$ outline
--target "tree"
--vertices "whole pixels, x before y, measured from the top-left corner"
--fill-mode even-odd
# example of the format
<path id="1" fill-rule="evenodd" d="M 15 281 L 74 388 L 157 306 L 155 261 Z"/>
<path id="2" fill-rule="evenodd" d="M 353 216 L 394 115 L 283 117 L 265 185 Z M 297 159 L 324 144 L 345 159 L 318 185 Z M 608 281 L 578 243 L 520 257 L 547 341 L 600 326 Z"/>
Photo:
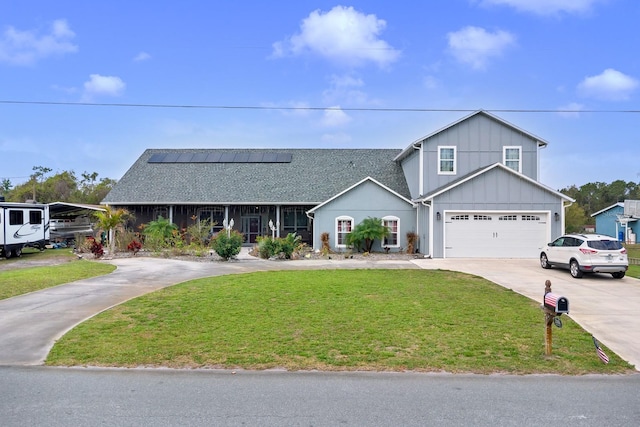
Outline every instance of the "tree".
<path id="1" fill-rule="evenodd" d="M 376 239 L 382 239 L 388 236 L 389 232 L 389 228 L 383 225 L 383 221 L 379 218 L 368 217 L 358 224 L 346 237 L 347 244 L 352 245 L 359 250 L 363 244 L 365 252 L 371 252 L 373 244 Z"/>
<path id="2" fill-rule="evenodd" d="M 12 187 L 12 185 L 10 179 L 6 178 L 4 178 L 0 183 L 0 191 L 1 191 L 3 195 L 7 195 L 11 189 Z"/>
<path id="3" fill-rule="evenodd" d="M 52 171 L 52 169 L 47 167 L 39 166 L 34 166 L 32 169 L 34 172 L 30 177 L 33 187 L 32 200 L 35 201 L 37 200 L 36 195 L 36 187 L 40 179 L 43 179 L 46 174 Z"/>
<path id="4" fill-rule="evenodd" d="M 589 222 L 589 218 L 584 209 L 578 204 L 574 203 L 567 208 L 565 212 L 565 233 L 572 233 L 579 232 L 583 231 L 585 225 Z"/>
<path id="5" fill-rule="evenodd" d="M 104 230 L 108 234 L 109 246 L 109 252 L 112 256 L 115 252 L 115 235 L 118 230 L 123 228 L 125 223 L 131 218 L 131 214 L 125 209 L 121 208 L 115 209 L 109 206 L 105 206 L 104 211 L 99 211 L 94 214 L 95 218 L 96 218 L 98 227 Z"/>

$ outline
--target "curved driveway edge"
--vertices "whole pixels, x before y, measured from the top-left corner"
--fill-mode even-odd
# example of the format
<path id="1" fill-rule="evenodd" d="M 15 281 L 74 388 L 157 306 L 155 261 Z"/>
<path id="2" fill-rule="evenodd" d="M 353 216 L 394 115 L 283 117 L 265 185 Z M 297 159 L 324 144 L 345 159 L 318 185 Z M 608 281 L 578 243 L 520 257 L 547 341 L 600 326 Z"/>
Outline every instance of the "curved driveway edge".
<path id="1" fill-rule="evenodd" d="M 630 363 L 640 368 L 640 318 L 634 310 L 640 306 L 640 280 L 628 278 L 613 280 L 610 275 L 587 276 L 580 280 L 573 279 L 565 270 L 542 270 L 536 260 L 454 259 L 426 259 L 382 261 L 341 260 L 266 261 L 241 255 L 236 262 L 193 262 L 154 258 L 125 258 L 108 261 L 117 266 L 117 270 L 108 275 L 87 279 L 0 301 L 0 365 L 41 365 L 55 342 L 77 324 L 113 306 L 147 293 L 182 282 L 203 277 L 270 270 L 329 269 L 344 268 L 348 269 L 367 268 L 404 269 L 411 268 L 455 270 L 477 275 L 538 301 L 542 301 L 545 280 L 551 280 L 553 291 L 568 298 L 570 303 L 570 317 L 595 336 L 608 347 Z M 540 328 L 542 337 L 544 328 L 541 314 Z"/>

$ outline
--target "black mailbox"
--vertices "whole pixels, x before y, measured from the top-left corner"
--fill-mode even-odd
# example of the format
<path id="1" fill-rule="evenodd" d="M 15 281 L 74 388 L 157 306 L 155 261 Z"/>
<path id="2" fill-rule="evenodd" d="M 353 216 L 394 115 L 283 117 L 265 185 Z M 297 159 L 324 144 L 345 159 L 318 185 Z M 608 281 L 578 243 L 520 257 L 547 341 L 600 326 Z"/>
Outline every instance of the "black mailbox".
<path id="1" fill-rule="evenodd" d="M 544 295 L 544 307 L 548 309 L 553 311 L 558 314 L 569 313 L 569 303 L 568 298 L 549 292 Z"/>

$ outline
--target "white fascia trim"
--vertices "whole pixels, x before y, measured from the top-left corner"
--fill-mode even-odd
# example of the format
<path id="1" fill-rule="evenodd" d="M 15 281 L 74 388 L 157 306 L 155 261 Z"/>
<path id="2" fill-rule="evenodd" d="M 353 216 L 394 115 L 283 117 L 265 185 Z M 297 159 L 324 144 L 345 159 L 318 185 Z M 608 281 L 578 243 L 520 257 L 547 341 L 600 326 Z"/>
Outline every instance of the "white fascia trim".
<path id="1" fill-rule="evenodd" d="M 599 211 L 589 216 L 593 217 L 615 207 L 623 207 L 624 209 L 624 203 L 620 202 L 614 204 Z"/>

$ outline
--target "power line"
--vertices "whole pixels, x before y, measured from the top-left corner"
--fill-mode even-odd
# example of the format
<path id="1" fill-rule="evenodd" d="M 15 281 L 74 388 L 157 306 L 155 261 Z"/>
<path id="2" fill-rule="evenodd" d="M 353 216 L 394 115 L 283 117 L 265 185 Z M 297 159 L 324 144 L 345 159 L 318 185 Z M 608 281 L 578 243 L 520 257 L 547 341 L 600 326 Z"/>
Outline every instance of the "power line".
<path id="1" fill-rule="evenodd" d="M 342 111 L 389 112 L 474 112 L 480 109 L 457 109 L 435 108 L 385 108 L 331 107 L 296 107 L 274 106 L 226 105 L 169 104 L 116 103 L 65 102 L 45 101 L 34 101 L 0 100 L 0 104 L 27 105 L 66 106 L 103 107 L 134 108 L 154 108 L 177 109 L 208 109 L 251 110 L 325 111 L 329 110 Z M 499 113 L 618 113 L 628 113 L 635 114 L 640 113 L 640 110 L 595 110 L 559 109 L 482 109 L 485 111 Z"/>

